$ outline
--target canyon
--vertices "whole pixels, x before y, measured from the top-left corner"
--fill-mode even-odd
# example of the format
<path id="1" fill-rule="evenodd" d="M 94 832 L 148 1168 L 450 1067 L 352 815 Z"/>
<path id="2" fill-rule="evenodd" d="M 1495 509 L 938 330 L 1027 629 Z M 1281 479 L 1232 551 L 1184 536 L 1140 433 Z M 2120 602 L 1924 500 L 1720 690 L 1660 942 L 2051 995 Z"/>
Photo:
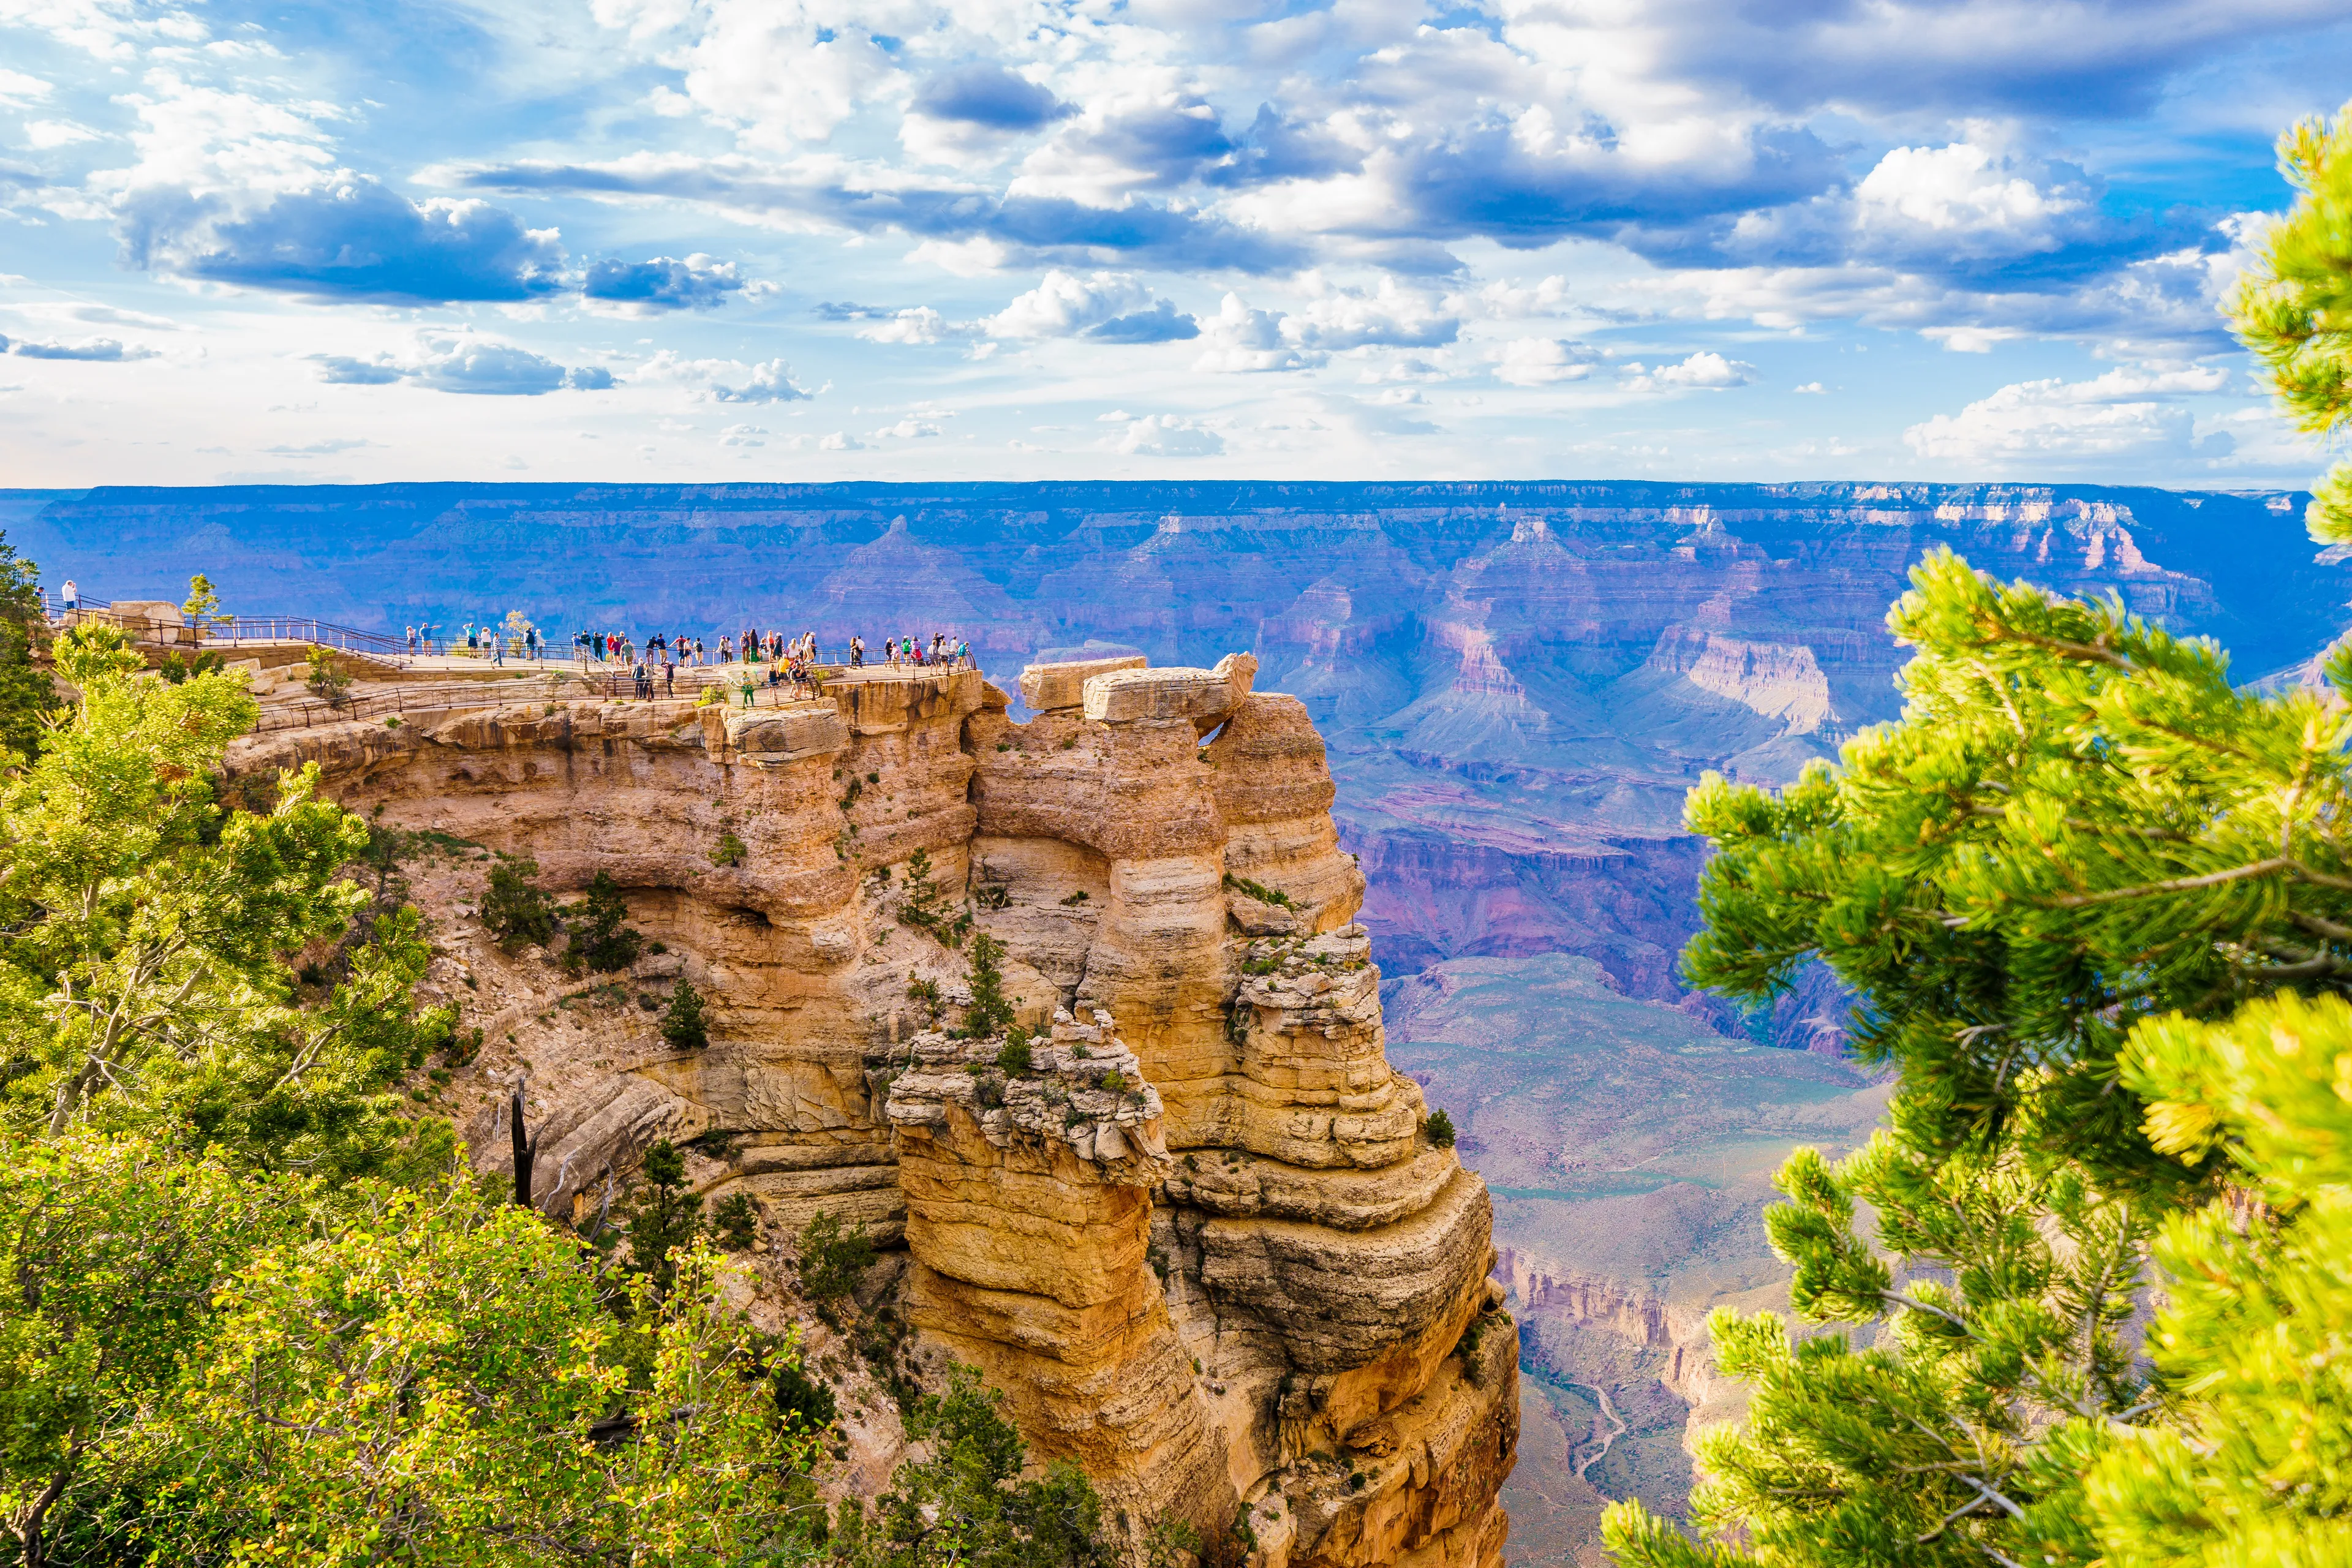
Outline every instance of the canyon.
<path id="1" fill-rule="evenodd" d="M 990 740 L 906 784 L 865 852 L 903 866 L 904 810 L 940 821 L 942 879 L 982 863 L 1090 896 L 1020 915 L 1031 1016 L 1061 987 L 1072 1027 L 1099 1027 L 1070 985 L 1101 975 L 1101 1007 L 1156 1093 L 1172 1173 L 1155 1179 L 1201 1227 L 1153 1227 L 1142 1248 L 1177 1273 L 1160 1299 L 1181 1344 L 1213 1302 L 1276 1265 L 1211 1260 L 1201 1238 L 1223 1223 L 1343 1225 L 1276 1214 L 1286 1185 L 1257 1175 L 1252 1215 L 1218 1210 L 1226 1168 L 1339 1173 L 1265 1136 L 1276 1058 L 1212 1071 L 1216 1008 L 1241 1000 L 1253 942 L 1365 941 L 1377 983 L 1387 1063 L 1462 1130 L 1458 1161 L 1489 1184 L 1496 1281 L 1519 1325 L 1519 1464 L 1502 1486 L 1513 1563 L 1598 1563 L 1594 1517 L 1610 1496 L 1679 1509 L 1691 1428 L 1738 1410 L 1704 1353 L 1706 1309 L 1780 1304 L 1786 1279 L 1758 1224 L 1772 1168 L 1794 1142 L 1843 1149 L 1868 1131 L 1885 1089 L 1841 1056 L 1844 1001 L 1820 972 L 1754 1016 L 1683 986 L 1675 969 L 1706 847 L 1681 828 L 1682 795 L 1708 768 L 1774 785 L 1899 710 L 1902 659 L 1883 618 L 1922 552 L 1949 547 L 1991 574 L 2120 599 L 2135 613 L 2228 646 L 2241 679 L 2308 679 L 2308 660 L 2352 624 L 2352 567 L 2305 539 L 2301 495 L 1997 485 L 1591 483 L 323 487 L 0 493 L 0 529 L 45 571 L 101 596 L 155 598 L 202 570 L 234 609 L 297 611 L 383 629 L 526 612 L 564 639 L 575 627 L 814 629 L 823 644 L 940 630 L 968 638 L 1006 700 L 959 721 L 1006 733 L 1109 721 L 1013 679 L 1027 664 L 1094 660 L 1213 672 L 1228 653 L 1255 656 L 1250 703 L 1282 699 L 1284 742 L 1234 765 L 1330 792 L 1328 807 L 1281 806 L 1330 849 L 1273 850 L 1294 827 L 1227 826 L 1226 852 L 1315 878 L 1312 922 L 1227 888 L 1221 949 L 1193 893 L 1132 889 L 1182 940 L 1184 975 L 1159 975 L 1143 936 L 1095 932 L 1113 850 L 1047 848 L 1202 819 L 1194 794 L 1148 789 L 1059 813 L 1020 802 Z M 813 838 L 772 853 L 815 868 L 761 905 L 824 986 L 745 968 L 745 1031 L 866 1030 L 771 1095 L 803 1150 L 732 1176 L 796 1216 L 824 1202 L 883 1228 L 915 1225 L 878 1128 L 849 1121 L 866 1050 L 918 1038 L 902 963 L 882 972 L 849 932 L 905 893 L 859 892 L 856 921 L 809 913 L 832 850 Z M 551 816 L 508 822 L 473 785 L 419 774 L 399 787 L 476 814 L 464 837 L 530 849 L 567 887 L 608 857 L 645 876 L 631 903 L 678 955 L 747 939 L 670 883 L 712 889 L 741 874 L 655 840 L 656 795 L 577 841 Z M 931 1131 L 941 1194 L 1019 1185 L 996 1144 Z M 1135 1224 L 1136 1188 L 1093 1174 L 1061 1225 Z M 1072 1422 L 1095 1386 L 1068 1361 L 1026 1420 Z M 1109 1443 L 1144 1475 L 1167 1414 L 1139 1411 Z M 1238 1373 L 1204 1355 L 1203 1420 L 1228 1433 Z M 904 1113 L 970 1117 L 939 1098 L 968 1065 L 940 1057 Z M 668 769 L 724 754 L 648 733 L 619 752 Z M 479 754 L 554 767 L 558 742 L 500 741 Z M 619 1074 L 701 1104 L 677 1066 Z M 1356 1216 L 1386 1211 L 1329 1185 L 1313 1200 Z M 380 732 L 363 740 L 396 773 L 414 749 Z M 707 833 L 730 810 L 716 789 L 693 806 Z M 599 1115 L 624 1125 L 655 1102 L 621 1097 Z M 498 984 L 499 954 L 468 949 L 478 984 Z M 571 726 L 640 722 L 563 704 Z M 1238 815 L 1222 766 L 1199 788 Z M 1225 1453 L 1278 1454 L 1280 1431 Z M 962 969 L 944 959 L 923 971 L 950 987 Z M 782 735 L 735 754 L 791 753 Z M 1154 840 L 1137 868 L 1180 858 Z"/>
<path id="2" fill-rule="evenodd" d="M 466 851 L 465 869 L 528 857 L 552 889 L 616 885 L 649 949 L 609 981 L 536 974 L 479 929 L 480 884 L 459 873 L 433 901 L 443 995 L 460 994 L 485 1043 L 446 1090 L 479 1169 L 514 1170 L 512 1104 L 531 1119 L 534 1204 L 563 1219 L 586 1216 L 661 1139 L 688 1145 L 691 1185 L 709 1203 L 745 1194 L 778 1238 L 828 1213 L 905 1254 L 895 1302 L 924 1353 L 972 1364 L 1000 1390 L 1036 1458 L 1075 1460 L 1095 1479 L 1132 1551 L 1164 1520 L 1240 1542 L 1262 1568 L 1496 1568 L 1508 1525 L 1497 1497 L 1517 1450 L 1517 1360 L 1494 1265 L 1486 1184 L 1424 1132 L 1421 1089 L 1388 1065 L 1359 870 L 1338 846 L 1323 748 L 1297 699 L 1255 692 L 1246 654 L 1205 669 L 1140 669 L 1140 658 L 1033 667 L 1021 681 L 1033 718 L 975 671 L 877 671 L 829 681 L 823 695 L 771 707 L 502 698 L 499 681 L 434 721 L 340 721 L 256 732 L 231 750 L 232 788 L 315 764 L 323 791 L 379 825 Z M 648 1008 L 593 1008 L 595 994 L 668 984 L 709 997 L 709 1042 L 673 1047 Z M 973 1003 L 981 942 L 995 942 L 1023 1058 L 1006 1031 L 945 1027 Z M 849 1491 L 887 1474 L 893 1438 L 882 1423 L 828 1481 Z"/>

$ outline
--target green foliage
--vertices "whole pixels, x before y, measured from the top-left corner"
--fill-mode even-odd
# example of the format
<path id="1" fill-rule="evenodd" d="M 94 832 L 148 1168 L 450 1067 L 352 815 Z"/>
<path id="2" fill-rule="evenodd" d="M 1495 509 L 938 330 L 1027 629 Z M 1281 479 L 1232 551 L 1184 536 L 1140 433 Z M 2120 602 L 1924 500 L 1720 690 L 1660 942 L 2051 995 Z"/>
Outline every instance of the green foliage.
<path id="1" fill-rule="evenodd" d="M 604 1310 L 596 1276 L 575 1243 L 520 1208 L 489 1201 L 461 1182 L 435 1192 L 366 1191 L 338 1235 L 262 1253 L 221 1292 L 226 1319 L 185 1404 L 186 1468 L 163 1495 L 187 1512 L 191 1535 L 247 1542 L 255 1561 L 354 1564 L 391 1559 L 426 1565 L 543 1562 L 556 1556 L 729 1564 L 769 1542 L 807 1444 L 781 1435 L 754 1344 L 721 1305 L 716 1258 L 697 1251 L 679 1259 L 677 1289 L 661 1301 L 639 1280 L 631 1288 L 625 1321 Z"/>
<path id="2" fill-rule="evenodd" d="M 2233 689 L 2219 649 L 2170 637 L 2121 610 L 1984 581 L 1948 553 L 1924 561 L 1889 623 L 1917 653 L 1904 673 L 1905 718 L 1848 742 L 1837 771 L 1816 767 L 1779 797 L 1711 779 L 1692 794 L 1689 821 L 1717 844 L 1700 888 L 1706 928 L 1685 954 L 1691 980 L 1759 1003 L 1816 955 L 1858 994 L 1853 1047 L 1900 1074 L 1885 1130 L 1841 1163 L 1802 1149 L 1783 1167 L 1767 1232 L 1794 1272 L 1790 1304 L 1808 1321 L 1873 1327 L 1866 1347 L 1840 1331 L 1798 1340 L 1775 1314 L 1712 1319 L 1719 1365 L 1752 1385 L 1746 1423 L 1702 1437 L 1695 1517 L 1728 1547 L 1697 1548 L 1630 1503 L 1612 1510 L 1604 1532 L 1622 1561 L 1654 1568 L 1746 1560 L 1773 1565 L 2322 1562 L 2336 1498 L 2352 1497 L 2352 1454 L 2316 1435 L 2343 1429 L 2342 1392 L 2300 1351 L 2352 1319 L 2318 1173 L 2341 1138 L 2343 1110 L 2306 1091 L 2331 1075 L 2352 977 L 2352 875 L 2346 787 L 2352 714 L 2305 691 L 2269 697 Z M 2174 1279 L 2148 1367 L 2132 1353 L 2150 1245 Z M 2325 1066 L 2298 1042 L 2327 1039 Z"/>
<path id="3" fill-rule="evenodd" d="M 1001 962 L 1006 950 L 1002 942 L 983 933 L 974 938 L 969 960 L 968 979 L 971 999 L 965 1013 L 965 1033 L 970 1038 L 988 1038 L 1006 1029 L 1013 1022 L 1015 1008 L 1003 991 Z"/>
<path id="4" fill-rule="evenodd" d="M 646 1281 L 655 1300 L 667 1300 L 675 1286 L 681 1258 L 692 1249 L 702 1230 L 701 1198 L 686 1189 L 684 1155 L 669 1140 L 660 1140 L 648 1150 L 642 1165 L 640 1185 L 633 1196 L 626 1231 L 632 1273 Z"/>
<path id="5" fill-rule="evenodd" d="M 874 1248 L 861 1228 L 846 1227 L 831 1211 L 819 1209 L 798 1237 L 798 1270 L 803 1293 L 822 1307 L 836 1303 L 848 1296 L 875 1260 Z"/>
<path id="6" fill-rule="evenodd" d="M 221 618 L 221 603 L 206 574 L 197 574 L 190 579 L 188 597 L 180 606 L 184 615 L 201 624 L 207 620 Z"/>
<path id="7" fill-rule="evenodd" d="M 2343 1353 L 2352 1295 L 2352 1009 L 2341 997 L 2281 998 L 2251 1005 L 2224 1024 L 2201 1024 L 2174 1016 L 2140 1026 L 2126 1056 L 2125 1076 L 2149 1104 L 2147 1128 L 2158 1147 L 2183 1156 L 2225 1158 L 2240 1187 L 2200 1210 L 2169 1217 L 2155 1250 L 2167 1294 L 2147 1343 L 2172 1419 L 2154 1431 L 2084 1430 L 2079 1447 L 2097 1458 L 2089 1478 L 2090 1531 L 2111 1568 L 2153 1568 L 2157 1563 L 2317 1563 L 2352 1560 L 2352 1367 Z"/>
<path id="8" fill-rule="evenodd" d="M 1000 1049 L 995 1058 L 995 1066 L 1009 1074 L 1025 1074 L 1034 1071 L 1034 1058 L 1032 1037 L 1028 1031 L 1015 1025 L 1008 1032 L 1006 1042 Z"/>
<path id="9" fill-rule="evenodd" d="M 2282 171 L 2301 194 L 2290 214 L 2263 230 L 2252 265 L 2241 274 L 2226 309 L 2242 341 L 2268 369 L 2274 393 L 2295 425 L 2308 434 L 2332 438 L 2352 419 L 2352 113 L 2340 113 L 2332 124 L 2316 117 L 2299 123 L 2280 138 L 2277 149 Z M 2313 538 L 2328 542 L 2352 542 L 2352 462 L 2340 462 L 2317 484 L 2305 517 Z"/>
<path id="10" fill-rule="evenodd" d="M 777 1408 L 790 1428 L 813 1435 L 822 1433 L 833 1425 L 838 1415 L 837 1400 L 830 1386 L 809 1375 L 797 1360 L 785 1360 L 775 1368 L 771 1380 Z"/>
<path id="11" fill-rule="evenodd" d="M 759 1211 L 753 1199 L 748 1194 L 737 1193 L 721 1201 L 712 1212 L 712 1230 L 725 1249 L 731 1252 L 747 1251 L 757 1246 L 759 1241 Z"/>
<path id="12" fill-rule="evenodd" d="M 870 1518 L 856 1499 L 844 1500 L 834 1551 L 851 1568 L 1109 1568 L 1118 1558 L 1105 1538 L 1101 1501 L 1085 1474 L 1066 1461 L 1055 1461 L 1039 1479 L 1021 1479 L 1026 1454 L 1016 1430 L 1001 1413 L 1002 1394 L 984 1386 L 971 1367 L 951 1366 L 946 1394 L 922 1398 L 906 1418 L 908 1436 L 928 1442 L 929 1458 L 900 1463 Z"/>
<path id="13" fill-rule="evenodd" d="M 352 683 L 352 677 L 338 666 L 331 650 L 321 646 L 314 646 L 306 650 L 305 660 L 307 671 L 305 684 L 315 698 L 339 708 L 347 699 L 348 689 Z"/>
<path id="14" fill-rule="evenodd" d="M 1115 1093 L 1124 1093 L 1128 1087 L 1126 1080 L 1122 1073 L 1115 1069 L 1105 1071 L 1098 1082 L 1097 1087 L 1106 1091 Z"/>
<path id="15" fill-rule="evenodd" d="M 526 858 L 501 858 L 490 869 L 480 910 L 483 926 L 514 952 L 526 945 L 546 946 L 553 939 L 557 912 L 552 897 L 535 884 L 539 869 L 536 860 Z"/>
<path id="16" fill-rule="evenodd" d="M 902 894 L 898 919 L 904 923 L 936 931 L 944 921 L 943 894 L 934 877 L 932 864 L 927 851 L 918 848 L 908 861 L 905 890 Z M 853 796 L 859 787 L 859 782 L 853 779 L 849 786 Z"/>
<path id="17" fill-rule="evenodd" d="M 37 569 L 31 562 L 20 559 L 0 533 L 0 773 L 27 762 L 37 752 L 45 728 L 59 705 L 54 680 L 34 662 L 35 648 L 46 634 Z"/>
<path id="18" fill-rule="evenodd" d="M 404 1122 L 389 1086 L 449 1037 L 450 1015 L 415 1012 L 408 997 L 429 956 L 413 910 L 371 916 L 365 940 L 344 949 L 329 994 L 303 1003 L 282 955 L 340 936 L 372 905 L 366 889 L 339 874 L 364 853 L 370 835 L 358 819 L 316 796 L 316 769 L 283 775 L 268 815 L 220 809 L 211 785 L 228 740 L 251 725 L 255 706 L 236 677 L 208 672 L 173 685 L 133 672 L 102 637 L 82 637 L 79 627 L 58 639 L 84 697 L 72 718 L 51 732 L 41 758 L 0 792 L 0 1059 L 13 1064 L 0 1090 L 0 1128 L 52 1137 L 84 1121 L 106 1128 L 185 1127 L 262 1162 L 350 1175 L 422 1154 L 415 1138 L 445 1149 L 449 1136 Z"/>
<path id="19" fill-rule="evenodd" d="M 682 976 L 674 988 L 659 1026 L 662 1037 L 676 1049 L 701 1049 L 709 1043 L 703 1002 L 700 994 Z"/>
<path id="20" fill-rule="evenodd" d="M 717 845 L 708 857 L 713 865 L 724 868 L 739 867 L 743 861 L 748 852 L 746 843 L 730 828 L 722 829 Z"/>
<path id="21" fill-rule="evenodd" d="M 187 657 L 174 651 L 164 655 L 156 673 L 168 683 L 180 684 L 193 675 L 220 672 L 226 667 L 225 656 L 216 652 L 205 652 Z"/>
<path id="22" fill-rule="evenodd" d="M 1089 895 L 1086 889 L 1079 889 L 1059 900 L 1060 904 L 1065 907 L 1076 907 L 1088 901 Z"/>
<path id="23" fill-rule="evenodd" d="M 713 1565 L 774 1557 L 781 1517 L 814 1450 L 782 1425 L 771 1390 L 793 1364 L 793 1346 L 759 1347 L 723 1306 L 715 1257 L 688 1253 L 667 1301 L 632 1281 L 614 1315 L 596 1257 L 526 1211 L 488 1198 L 460 1173 L 403 1190 L 370 1179 L 344 1188 L 197 1156 L 149 1138 L 80 1133 L 0 1145 L 0 1263 L 13 1284 L 0 1298 L 0 1516 L 28 1561 L 531 1564 L 573 1554 Z"/>
<path id="24" fill-rule="evenodd" d="M 1434 1148 L 1453 1148 L 1455 1144 L 1458 1135 L 1447 1110 L 1440 1109 L 1431 1112 L 1423 1121 L 1422 1131 Z"/>
<path id="25" fill-rule="evenodd" d="M 580 901 L 561 910 L 570 935 L 564 958 L 568 967 L 600 972 L 618 971 L 633 964 L 642 952 L 643 934 L 625 925 L 628 911 L 618 886 L 605 871 L 598 870 Z"/>
<path id="26" fill-rule="evenodd" d="M 1293 909 L 1297 907 L 1291 897 L 1286 893 L 1249 879 L 1228 873 L 1223 879 L 1223 886 L 1229 889 L 1238 891 L 1257 901 L 1286 909 Z"/>

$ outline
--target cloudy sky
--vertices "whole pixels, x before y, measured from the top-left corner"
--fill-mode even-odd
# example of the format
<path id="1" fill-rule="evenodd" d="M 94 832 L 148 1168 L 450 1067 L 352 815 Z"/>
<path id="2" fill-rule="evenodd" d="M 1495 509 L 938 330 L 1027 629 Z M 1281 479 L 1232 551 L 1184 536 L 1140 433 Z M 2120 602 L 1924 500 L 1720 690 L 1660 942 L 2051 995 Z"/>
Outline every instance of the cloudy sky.
<path id="1" fill-rule="evenodd" d="M 2247 245 L 2287 198 L 2269 150 L 2279 127 L 2352 95 L 2352 8 L 2339 0 L 523 0 L 473 5 L 426 0 L 0 0 L 0 485 L 431 479 L 669 480 L 1148 477 L 2001 478 L 2231 486 L 2305 483 L 2317 460 L 2273 421 L 2214 310 Z"/>

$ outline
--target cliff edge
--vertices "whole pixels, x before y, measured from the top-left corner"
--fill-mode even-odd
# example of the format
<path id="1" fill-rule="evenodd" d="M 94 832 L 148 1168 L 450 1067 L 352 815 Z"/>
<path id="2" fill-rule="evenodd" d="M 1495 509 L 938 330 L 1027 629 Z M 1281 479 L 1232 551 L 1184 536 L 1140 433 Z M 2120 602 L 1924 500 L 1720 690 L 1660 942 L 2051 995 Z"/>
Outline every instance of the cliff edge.
<path id="1" fill-rule="evenodd" d="M 849 671 L 815 700 L 767 708 L 539 700 L 457 711 L 428 723 L 352 722 L 247 737 L 230 753 L 232 773 L 257 778 L 317 761 L 329 794 L 372 819 L 467 847 L 457 875 L 435 885 L 436 983 L 463 1000 L 485 1048 L 449 1095 L 478 1167 L 510 1169 L 504 1097 L 521 1084 L 539 1142 L 533 1199 L 551 1215 L 588 1213 L 657 1139 L 696 1142 L 690 1178 L 709 1201 L 746 1193 L 779 1232 L 829 1209 L 905 1254 L 899 1300 L 919 1344 L 976 1365 L 1000 1388 L 1037 1458 L 1075 1459 L 1093 1476 L 1132 1541 L 1171 1515 L 1241 1545 L 1262 1568 L 1499 1568 L 1507 1523 L 1496 1499 L 1517 1443 L 1517 1336 L 1499 1311 L 1485 1184 L 1423 1135 L 1421 1091 L 1388 1065 L 1358 868 L 1337 846 L 1324 746 L 1297 699 L 1252 691 L 1255 661 L 1237 654 L 1211 669 L 1148 669 L 1139 658 L 1030 667 L 1021 683 L 1029 722 L 975 672 Z M 610 876 L 650 944 L 627 982 L 691 981 L 709 1002 L 709 1044 L 674 1050 L 643 1005 L 593 1007 L 549 965 L 499 959 L 469 907 L 491 854 L 531 857 L 552 889 Z M 1034 1042 L 1027 1067 L 999 1065 L 1000 1040 L 957 1037 L 972 933 L 1003 942 L 1004 987 Z"/>

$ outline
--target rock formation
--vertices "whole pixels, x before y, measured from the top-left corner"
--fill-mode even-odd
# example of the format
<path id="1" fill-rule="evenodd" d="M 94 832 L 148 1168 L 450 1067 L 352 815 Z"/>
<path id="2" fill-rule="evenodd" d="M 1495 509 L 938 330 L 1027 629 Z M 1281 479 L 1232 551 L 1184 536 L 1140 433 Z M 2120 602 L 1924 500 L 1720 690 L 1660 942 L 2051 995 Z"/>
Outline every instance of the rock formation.
<path id="1" fill-rule="evenodd" d="M 1264 1566 L 1497 1568 L 1507 1523 L 1496 1499 L 1517 1444 L 1516 1335 L 1498 1309 L 1485 1184 L 1423 1136 L 1421 1092 L 1387 1063 L 1358 867 L 1337 845 L 1323 747 L 1297 699 L 1252 692 L 1255 661 L 1243 654 L 1208 669 L 1148 669 L 1136 658 L 1031 669 L 1022 682 L 1028 721 L 975 672 L 867 671 L 780 708 L 531 700 L 394 728 L 362 722 L 259 734 L 237 743 L 232 771 L 256 776 L 317 761 L 330 794 L 385 824 L 534 860 L 552 889 L 610 876 L 650 944 L 632 980 L 688 979 L 709 999 L 709 1046 L 673 1050 L 644 1012 L 583 1024 L 562 997 L 517 983 L 477 987 L 491 950 L 448 974 L 486 1038 L 465 1131 L 479 1165 L 505 1168 L 504 1085 L 524 1079 L 538 1142 L 534 1200 L 559 1215 L 600 1205 L 652 1140 L 702 1138 L 693 1179 L 711 1200 L 748 1193 L 786 1231 L 826 1209 L 906 1249 L 906 1321 L 1003 1389 L 1037 1458 L 1072 1458 L 1093 1475 L 1132 1541 L 1169 1515 L 1237 1540 Z M 1003 984 L 1028 1042 L 948 1028 L 971 998 L 969 946 L 982 934 L 1003 943 Z M 434 911 L 448 931 L 467 931 L 464 907 Z"/>

